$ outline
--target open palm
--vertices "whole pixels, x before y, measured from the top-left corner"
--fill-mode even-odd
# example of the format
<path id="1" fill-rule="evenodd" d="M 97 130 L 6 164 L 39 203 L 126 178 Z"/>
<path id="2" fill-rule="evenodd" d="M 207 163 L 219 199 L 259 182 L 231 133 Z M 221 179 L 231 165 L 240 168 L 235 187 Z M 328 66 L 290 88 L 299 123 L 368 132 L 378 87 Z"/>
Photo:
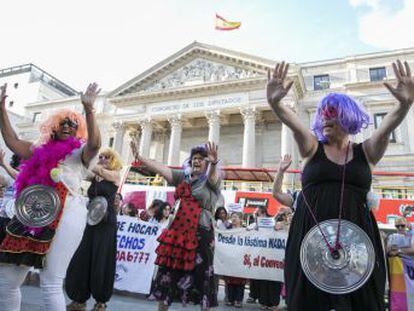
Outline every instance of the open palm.
<path id="1" fill-rule="evenodd" d="M 286 84 L 285 82 L 287 73 L 288 72 L 289 64 L 285 64 L 285 62 L 277 63 L 272 74 L 270 70 L 268 70 L 268 81 L 266 90 L 267 98 L 269 105 L 273 107 L 279 104 L 282 98 L 284 98 L 289 91 L 294 81 L 290 81 Z"/>
<path id="2" fill-rule="evenodd" d="M 209 161 L 214 163 L 217 162 L 218 156 L 218 146 L 213 142 L 208 142 L 206 145 L 207 152 L 207 156 Z"/>
<path id="3" fill-rule="evenodd" d="M 290 154 L 283 155 L 285 156 L 281 158 L 279 165 L 279 170 L 283 172 L 285 172 L 290 166 L 292 162 L 292 159 Z"/>
<path id="4" fill-rule="evenodd" d="M 89 84 L 85 93 L 81 92 L 81 101 L 83 105 L 86 112 L 92 112 L 94 108 L 94 104 L 97 97 L 101 90 L 102 89 L 98 89 L 98 84 L 96 83 L 93 83 Z"/>
<path id="5" fill-rule="evenodd" d="M 409 65 L 405 60 L 404 67 L 400 60 L 397 60 L 397 62 L 392 64 L 393 69 L 397 80 L 397 85 L 394 89 L 389 83 L 384 83 L 384 84 L 394 97 L 403 105 L 407 108 L 411 106 L 414 100 L 414 79 L 411 75 L 411 71 Z"/>

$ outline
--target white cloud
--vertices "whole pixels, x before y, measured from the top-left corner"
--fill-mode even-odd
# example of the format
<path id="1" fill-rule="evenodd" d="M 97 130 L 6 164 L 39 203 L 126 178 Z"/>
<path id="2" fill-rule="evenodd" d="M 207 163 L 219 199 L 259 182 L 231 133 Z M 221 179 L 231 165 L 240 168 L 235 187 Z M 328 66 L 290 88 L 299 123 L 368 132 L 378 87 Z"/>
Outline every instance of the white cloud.
<path id="1" fill-rule="evenodd" d="M 414 0 L 404 0 L 401 8 L 396 9 L 382 2 L 381 3 L 375 0 L 349 0 L 350 5 L 357 7 L 365 5 L 371 7 L 359 16 L 358 25 L 359 39 L 363 42 L 382 49 L 393 49 L 414 46 L 414 37 L 412 34 L 412 30 L 414 18 Z"/>
<path id="2" fill-rule="evenodd" d="M 349 0 L 350 5 L 354 7 L 366 6 L 376 8 L 378 6 L 379 2 L 379 0 Z"/>

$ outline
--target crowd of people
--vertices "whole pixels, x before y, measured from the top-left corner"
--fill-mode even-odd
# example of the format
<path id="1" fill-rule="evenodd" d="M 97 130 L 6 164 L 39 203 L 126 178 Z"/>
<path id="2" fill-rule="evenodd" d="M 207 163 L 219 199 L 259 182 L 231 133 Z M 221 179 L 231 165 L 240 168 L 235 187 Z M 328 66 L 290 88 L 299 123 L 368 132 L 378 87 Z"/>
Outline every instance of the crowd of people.
<path id="1" fill-rule="evenodd" d="M 288 232 L 285 256 L 284 283 L 274 280 L 250 280 L 213 274 L 215 230 L 230 230 L 244 227 L 248 230 L 259 230 L 257 218 L 269 216 L 267 209 L 258 208 L 253 219 L 246 220 L 239 211 L 228 212 L 222 204 L 221 183 L 223 176 L 218 155 L 218 146 L 213 142 L 193 147 L 181 169 L 173 169 L 143 157 L 133 142 L 131 147 L 135 162 L 175 187 L 175 210 L 166 202 L 155 199 L 147 210 L 137 210 L 131 203 L 123 204 L 119 193 L 121 164 L 118 154 L 110 149 L 101 149 L 101 138 L 95 115 L 94 103 L 100 91 L 94 82 L 80 95 L 85 114 L 69 110 L 57 111 L 41 124 L 38 141 L 33 143 L 19 138 L 12 127 L 5 107 L 6 85 L 1 87 L 0 110 L 0 129 L 6 145 L 15 154 L 9 166 L 4 159 L 4 152 L 0 152 L 0 164 L 9 176 L 0 178 L 2 201 L 0 212 L 0 305 L 3 310 L 12 311 L 20 310 L 21 300 L 20 288 L 31 268 L 38 269 L 44 310 L 85 310 L 87 300 L 92 296 L 96 301 L 93 311 L 103 311 L 111 297 L 114 283 L 115 269 L 117 214 L 124 215 L 159 224 L 163 229 L 159 237 L 155 263 L 157 267 L 150 296 L 158 302 L 158 310 L 167 310 L 173 302 L 192 303 L 200 305 L 201 310 L 207 311 L 217 306 L 217 285 L 221 279 L 225 282 L 226 304 L 239 308 L 243 306 L 245 286 L 249 284 L 249 303 L 259 302 L 262 309 L 279 310 L 281 297 L 285 297 L 288 310 L 340 310 L 385 310 L 384 296 L 386 275 L 386 265 L 380 233 L 372 212 L 367 206 L 367 196 L 371 188 L 372 170 L 385 154 L 390 135 L 406 116 L 414 100 L 414 81 L 408 63 L 392 63 L 397 82 L 396 87 L 383 83 L 396 100 L 396 104 L 369 138 L 361 143 L 352 143 L 351 138 L 369 125 L 369 117 L 362 106 L 347 94 L 331 93 L 324 97 L 318 105 L 311 129 L 306 128 L 295 112 L 281 102 L 294 82 L 287 80 L 288 64 L 278 63 L 274 70 L 269 70 L 266 92 L 268 104 L 279 119 L 292 130 L 303 162 L 301 191 L 287 193 L 282 189 L 284 174 L 291 164 L 291 155 L 285 155 L 280 161 L 273 188 L 273 195 L 284 206 L 275 217 L 274 229 Z M 326 240 L 325 251 L 334 260 L 340 258 L 344 241 L 339 240 L 341 220 L 355 224 L 368 238 L 375 254 L 373 270 L 366 281 L 354 290 L 343 294 L 335 294 L 317 286 L 305 275 L 300 259 L 301 246 L 308 232 L 316 228 L 325 237 L 320 225 L 324 220 L 338 220 L 337 237 L 334 245 Z M 57 212 L 48 224 L 40 223 L 10 214 L 6 208 L 10 201 L 26 202 L 47 195 L 58 198 L 56 205 Z M 403 217 L 396 221 L 397 233 L 389 237 L 386 248 L 388 256 L 410 255 L 414 253 L 413 240 L 409 225 Z M 97 206 L 104 211 L 99 223 L 90 223 L 93 212 L 98 211 Z M 90 180 L 86 199 L 81 193 L 82 180 Z M 63 284 L 72 302 L 66 307 Z M 37 201 L 30 208 L 42 208 L 43 201 Z"/>

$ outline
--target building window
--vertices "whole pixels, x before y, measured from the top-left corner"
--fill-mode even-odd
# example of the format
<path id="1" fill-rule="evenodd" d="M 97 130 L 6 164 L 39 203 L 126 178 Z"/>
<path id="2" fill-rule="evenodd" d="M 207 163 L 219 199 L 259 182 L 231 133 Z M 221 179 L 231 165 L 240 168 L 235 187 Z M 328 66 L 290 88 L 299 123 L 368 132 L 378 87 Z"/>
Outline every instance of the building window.
<path id="1" fill-rule="evenodd" d="M 34 112 L 32 122 L 34 123 L 38 121 L 41 114 L 41 112 Z"/>
<path id="2" fill-rule="evenodd" d="M 377 68 L 371 68 L 369 69 L 370 75 L 370 81 L 382 81 L 386 79 L 387 75 L 386 76 L 386 71 L 385 67 L 379 67 Z"/>
<path id="3" fill-rule="evenodd" d="M 113 147 L 114 141 L 114 137 L 110 137 L 109 142 L 109 147 Z"/>
<path id="4" fill-rule="evenodd" d="M 318 76 L 314 76 L 314 90 L 321 90 L 328 89 L 330 86 L 330 82 L 329 75 L 316 75 Z"/>
<path id="5" fill-rule="evenodd" d="M 401 199 L 402 197 L 401 190 L 399 189 L 389 189 L 383 188 L 382 191 L 382 197 L 386 199 Z"/>
<path id="6" fill-rule="evenodd" d="M 382 121 L 386 115 L 388 113 L 375 113 L 374 116 L 374 123 L 375 129 L 378 129 Z M 395 131 L 393 131 L 390 136 L 390 141 L 391 143 L 395 143 L 396 142 L 396 138 Z"/>
<path id="7" fill-rule="evenodd" d="M 13 107 L 14 103 L 14 101 L 9 101 L 9 107 Z"/>

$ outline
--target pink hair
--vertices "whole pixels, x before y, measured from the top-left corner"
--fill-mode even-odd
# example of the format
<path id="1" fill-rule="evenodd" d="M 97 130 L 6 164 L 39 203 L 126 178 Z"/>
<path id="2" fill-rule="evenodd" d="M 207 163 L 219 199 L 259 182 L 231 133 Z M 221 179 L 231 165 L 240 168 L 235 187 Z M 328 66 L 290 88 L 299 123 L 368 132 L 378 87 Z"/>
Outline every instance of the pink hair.
<path id="1" fill-rule="evenodd" d="M 76 134 L 76 138 L 83 141 L 87 140 L 87 130 L 85 118 L 79 113 L 75 111 L 68 109 L 61 109 L 50 116 L 43 122 L 40 125 L 40 136 L 38 141 L 35 145 L 41 145 L 46 143 L 52 138 L 54 133 L 59 129 L 60 123 L 63 119 L 69 118 L 69 119 L 77 122 L 78 128 Z"/>

